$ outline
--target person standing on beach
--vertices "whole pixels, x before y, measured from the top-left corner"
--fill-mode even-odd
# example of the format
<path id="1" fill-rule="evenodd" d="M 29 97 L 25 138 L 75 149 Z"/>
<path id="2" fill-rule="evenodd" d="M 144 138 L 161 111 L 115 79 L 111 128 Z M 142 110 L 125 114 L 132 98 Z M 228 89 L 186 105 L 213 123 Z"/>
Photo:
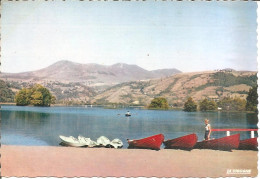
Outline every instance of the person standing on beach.
<path id="1" fill-rule="evenodd" d="M 209 140 L 210 138 L 211 131 L 211 127 L 209 123 L 209 120 L 207 119 L 205 119 L 205 133 L 204 140 Z"/>

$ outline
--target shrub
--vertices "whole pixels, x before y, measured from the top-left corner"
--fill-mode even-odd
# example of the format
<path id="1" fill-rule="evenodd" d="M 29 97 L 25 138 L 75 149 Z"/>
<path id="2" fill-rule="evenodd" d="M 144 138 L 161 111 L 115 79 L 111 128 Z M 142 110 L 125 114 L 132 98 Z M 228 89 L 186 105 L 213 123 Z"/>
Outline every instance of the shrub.
<path id="1" fill-rule="evenodd" d="M 197 111 L 197 105 L 195 101 L 190 97 L 189 97 L 185 103 L 184 106 L 184 111 L 188 112 L 192 112 Z"/>

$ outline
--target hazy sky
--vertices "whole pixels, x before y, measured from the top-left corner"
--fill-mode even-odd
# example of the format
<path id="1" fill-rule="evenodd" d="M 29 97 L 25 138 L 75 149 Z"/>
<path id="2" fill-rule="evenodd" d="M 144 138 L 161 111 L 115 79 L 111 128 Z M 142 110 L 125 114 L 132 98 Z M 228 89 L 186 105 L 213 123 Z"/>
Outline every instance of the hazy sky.
<path id="1" fill-rule="evenodd" d="M 257 4 L 253 2 L 168 2 L 159 1 L 139 2 L 89 2 L 85 1 L 47 2 L 32 2 L 13 1 L 9 2 L 2 2 L 1 34 L 2 60 L 2 72 L 19 72 L 40 69 L 60 60 L 68 60 L 81 63 L 96 63 L 110 65 L 118 62 L 138 65 L 149 70 L 164 68 L 176 68 L 185 72 L 211 70 L 225 68 L 233 68 L 237 70 L 257 70 L 257 53 L 256 14 Z"/>

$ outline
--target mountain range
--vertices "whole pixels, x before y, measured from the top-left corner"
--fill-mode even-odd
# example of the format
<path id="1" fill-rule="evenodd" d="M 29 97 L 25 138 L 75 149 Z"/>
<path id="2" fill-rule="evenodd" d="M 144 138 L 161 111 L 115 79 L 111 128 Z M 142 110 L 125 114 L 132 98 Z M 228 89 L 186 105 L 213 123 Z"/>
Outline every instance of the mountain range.
<path id="1" fill-rule="evenodd" d="M 125 82 L 141 80 L 146 80 L 165 77 L 178 73 L 182 72 L 175 68 L 169 69 L 162 69 L 150 71 L 144 69 L 136 65 L 131 65 L 123 63 L 119 63 L 109 66 L 105 65 L 93 64 L 82 64 L 64 60 L 55 63 L 45 68 L 38 70 L 29 72 L 17 73 L 4 73 L 0 74 L 0 77 L 3 79 L 15 81 L 35 82 L 52 81 L 57 81 L 65 83 L 72 82 L 80 82 L 85 84 L 89 86 L 109 86 Z"/>
<path id="2" fill-rule="evenodd" d="M 49 89 L 56 97 L 59 104 L 115 104 L 138 105 L 148 105 L 154 97 L 164 97 L 168 100 L 169 104 L 178 107 L 182 107 L 187 97 L 191 97 L 196 101 L 206 98 L 217 100 L 227 97 L 238 97 L 246 100 L 249 89 L 253 86 L 257 84 L 257 72 L 247 71 L 236 71 L 232 69 L 225 69 L 213 71 L 194 72 L 184 73 L 176 69 L 164 69 L 149 71 L 142 68 L 136 65 L 131 65 L 122 63 L 118 63 L 110 66 L 94 64 L 81 64 L 68 61 L 61 61 L 42 69 L 34 71 L 21 73 L 4 73 L 0 74 L 1 83 L 5 92 L 5 101 L 12 102 L 16 92 L 22 88 L 31 86 L 36 83 L 41 84 Z"/>

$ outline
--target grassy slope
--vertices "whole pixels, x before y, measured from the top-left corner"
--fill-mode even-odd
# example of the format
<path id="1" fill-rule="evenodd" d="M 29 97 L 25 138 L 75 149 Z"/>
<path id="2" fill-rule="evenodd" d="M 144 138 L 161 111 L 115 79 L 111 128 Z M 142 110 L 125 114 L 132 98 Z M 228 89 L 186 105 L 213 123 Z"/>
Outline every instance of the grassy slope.
<path id="1" fill-rule="evenodd" d="M 118 103 L 132 105 L 148 105 L 154 97 L 164 97 L 168 100 L 169 104 L 178 107 L 182 106 L 187 97 L 191 96 L 197 101 L 206 97 L 213 98 L 221 98 L 227 96 L 245 98 L 250 87 L 256 84 L 257 80 L 256 72 L 234 72 L 230 73 L 226 72 L 220 72 L 210 71 L 208 72 L 203 72 L 183 73 L 164 78 L 153 80 L 135 81 L 122 83 L 108 88 L 104 91 L 101 92 L 94 88 L 88 87 L 87 85 L 78 83 L 72 83 L 50 82 L 42 84 L 52 91 L 52 93 L 56 96 L 58 100 L 74 100 L 101 104 Z M 19 88 L 26 87 L 33 84 L 22 82 L 12 82 L 6 83 L 1 80 L 2 91 L 4 99 L 0 102 L 12 102 L 13 100 L 14 94 Z"/>
<path id="2" fill-rule="evenodd" d="M 213 98 L 221 98 L 227 96 L 237 96 L 241 98 L 246 98 L 247 93 L 251 86 L 255 85 L 257 81 L 256 72 L 199 72 L 195 73 L 187 73 L 177 74 L 173 76 L 161 79 L 154 80 L 148 81 L 142 81 L 123 83 L 112 87 L 108 89 L 102 93 L 97 95 L 91 102 L 104 103 L 116 103 L 137 104 L 141 104 L 145 105 L 149 104 L 151 100 L 155 97 L 165 97 L 171 105 L 179 106 L 183 104 L 187 97 L 191 96 L 197 101 L 202 99 L 206 97 Z"/>

